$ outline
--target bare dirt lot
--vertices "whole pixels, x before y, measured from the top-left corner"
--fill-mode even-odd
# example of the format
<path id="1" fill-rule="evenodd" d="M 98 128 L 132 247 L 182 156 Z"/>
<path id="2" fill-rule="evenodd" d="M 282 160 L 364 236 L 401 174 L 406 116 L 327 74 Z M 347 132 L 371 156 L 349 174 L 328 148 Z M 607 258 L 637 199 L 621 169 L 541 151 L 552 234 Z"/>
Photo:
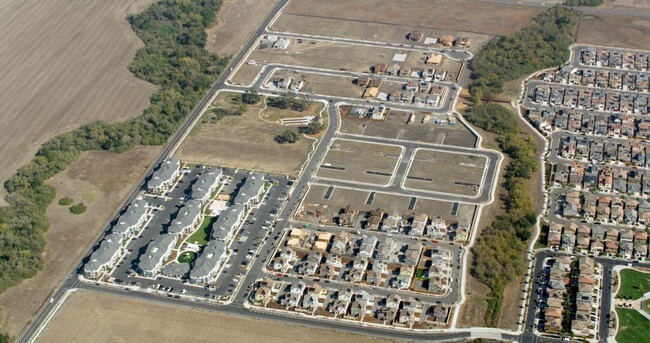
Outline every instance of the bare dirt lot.
<path id="1" fill-rule="evenodd" d="M 237 53 L 255 31 L 276 2 L 276 0 L 225 0 L 218 13 L 215 26 L 207 30 L 208 35 L 206 46 L 208 50 L 224 56 L 233 55 Z"/>
<path id="2" fill-rule="evenodd" d="M 421 149 L 416 152 L 407 175 L 404 186 L 408 188 L 415 189 L 472 196 L 477 195 L 483 182 L 483 177 L 487 163 L 487 158 L 479 155 L 460 154 L 450 153 L 424 149 Z"/>
<path id="3" fill-rule="evenodd" d="M 342 180 L 383 185 L 388 183 L 395 170 L 398 159 L 403 152 L 403 148 L 398 146 L 384 145 L 338 139 L 333 140 L 327 153 L 316 175 L 319 177 Z"/>
<path id="4" fill-rule="evenodd" d="M 159 147 L 140 147 L 132 151 L 121 154 L 101 152 L 90 152 L 84 154 L 64 172 L 47 182 L 57 189 L 57 197 L 47 211 L 47 216 L 51 224 L 50 229 L 46 232 L 45 237 L 47 243 L 44 255 L 45 267 L 36 277 L 25 281 L 0 296 L 0 330 L 16 337 L 47 299 L 50 293 L 79 259 L 101 230 L 103 225 L 111 216 L 128 191 L 151 163 L 159 151 Z M 56 203 L 63 197 L 73 198 L 74 203 L 83 202 L 87 207 L 87 211 L 80 215 L 73 215 L 66 206 L 61 206 Z M 119 173 L 105 172 L 108 170 L 119 170 Z"/>
<path id="5" fill-rule="evenodd" d="M 578 34 L 578 42 L 581 43 L 639 49 L 647 49 L 650 45 L 650 19 L 641 17 L 625 16 L 606 14 L 585 14 L 582 19 Z"/>
<path id="6" fill-rule="evenodd" d="M 127 69 L 137 49 L 143 45 L 133 32 L 125 19 L 127 11 L 133 0 L 100 1 L 71 0 L 33 1 L 9 0 L 0 2 L 0 62 L 0 172 L 0 179 L 3 183 L 17 168 L 29 161 L 42 143 L 57 134 L 96 120 L 116 121 L 136 116 L 149 105 L 149 97 L 156 89 L 153 85 L 135 78 Z"/>
<path id="7" fill-rule="evenodd" d="M 415 113 L 415 119 L 413 123 L 407 124 L 410 113 L 390 110 L 384 121 L 377 121 L 369 119 L 361 119 L 345 116 L 341 125 L 341 132 L 353 134 L 404 140 L 413 141 L 419 141 L 440 144 L 467 147 L 474 147 L 476 143 L 476 137 L 458 120 L 456 125 L 440 124 L 435 124 L 436 120 L 445 121 L 449 119 L 446 115 L 438 115 L 426 112 L 421 112 Z M 424 123 L 422 121 L 428 114 L 430 117 L 430 122 Z"/>
<path id="8" fill-rule="evenodd" d="M 301 136 L 300 140 L 293 144 L 279 144 L 274 141 L 274 137 L 288 129 L 297 131 L 295 126 L 281 126 L 272 121 L 266 121 L 260 118 L 260 112 L 264 106 L 261 102 L 255 105 L 249 105 L 247 112 L 240 116 L 231 116 L 225 117 L 215 123 L 201 123 L 197 125 L 183 143 L 176 153 L 177 157 L 187 162 L 283 174 L 289 174 L 296 173 L 304 162 L 312 146 L 314 140 Z M 228 98 L 233 94 L 221 93 L 215 101 L 212 106 L 227 106 Z"/>
<path id="9" fill-rule="evenodd" d="M 41 338 L 42 342 L 176 342 L 226 342 L 249 343 L 266 342 L 275 343 L 312 342 L 352 342 L 367 343 L 376 342 L 385 343 L 390 341 L 373 337 L 356 335 L 339 332 L 285 324 L 269 320 L 259 320 L 178 306 L 169 305 L 85 291 L 78 291 L 71 296 L 43 332 Z"/>
<path id="10" fill-rule="evenodd" d="M 524 26 L 532 17 L 539 13 L 542 9 L 520 6 L 514 6 L 480 1 L 458 0 L 407 0 L 390 2 L 375 0 L 357 0 L 352 2 L 344 0 L 321 1 L 317 0 L 306 0 L 297 2 L 291 2 L 283 12 L 287 14 L 313 16 L 324 18 L 345 19 L 360 22 L 386 24 L 444 30 L 479 33 L 492 35 L 512 33 Z M 402 35 L 406 35 L 409 30 L 405 30 Z"/>

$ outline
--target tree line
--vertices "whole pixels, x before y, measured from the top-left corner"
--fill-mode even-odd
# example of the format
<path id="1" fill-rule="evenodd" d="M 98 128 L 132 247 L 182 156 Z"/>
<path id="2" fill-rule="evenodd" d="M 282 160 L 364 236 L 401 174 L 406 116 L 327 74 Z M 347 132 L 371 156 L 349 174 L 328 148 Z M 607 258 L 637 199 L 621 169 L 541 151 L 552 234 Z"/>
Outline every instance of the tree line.
<path id="1" fill-rule="evenodd" d="M 118 152 L 130 150 L 136 145 L 160 145 L 165 143 L 217 78 L 227 63 L 226 59 L 204 49 L 206 38 L 205 30 L 214 20 L 223 0 L 204 0 L 186 1 L 162 0 L 153 4 L 144 12 L 127 18 L 133 30 L 144 43 L 128 69 L 139 78 L 159 86 L 159 90 L 149 98 L 151 105 L 140 116 L 124 122 L 114 123 L 96 122 L 57 136 L 43 144 L 32 161 L 19 169 L 4 185 L 8 193 L 7 199 L 10 206 L 0 209 L 0 293 L 23 280 L 34 276 L 43 266 L 42 252 L 45 246 L 43 234 L 50 226 L 44 212 L 55 197 L 55 189 L 44 182 L 64 170 L 79 157 L 82 152 L 93 150 L 104 150 Z"/>

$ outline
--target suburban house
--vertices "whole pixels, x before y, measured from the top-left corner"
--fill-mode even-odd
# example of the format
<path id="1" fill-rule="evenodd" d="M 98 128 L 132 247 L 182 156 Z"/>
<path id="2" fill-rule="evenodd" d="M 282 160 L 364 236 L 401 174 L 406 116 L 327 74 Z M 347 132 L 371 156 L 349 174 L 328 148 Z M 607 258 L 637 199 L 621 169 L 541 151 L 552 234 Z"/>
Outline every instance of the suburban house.
<path id="1" fill-rule="evenodd" d="M 173 234 L 163 234 L 158 236 L 152 241 L 148 245 L 145 253 L 139 257 L 138 268 L 142 276 L 153 278 L 159 273 L 163 266 L 164 261 L 171 255 L 174 246 L 178 240 L 178 236 Z"/>
<path id="2" fill-rule="evenodd" d="M 225 242 L 218 240 L 210 240 L 194 263 L 190 273 L 190 282 L 197 284 L 207 283 L 216 277 L 227 258 L 226 247 Z"/>
<path id="3" fill-rule="evenodd" d="M 196 230 L 201 225 L 202 219 L 202 215 L 201 200 L 189 200 L 179 210 L 176 215 L 176 217 L 171 223 L 167 230 L 168 233 L 183 236 Z"/>
<path id="4" fill-rule="evenodd" d="M 127 207 L 126 212 L 119 217 L 116 224 L 111 228 L 111 232 L 117 234 L 126 239 L 127 239 L 136 234 L 145 222 L 148 211 L 146 207 L 149 204 L 144 200 L 137 200 Z"/>
<path id="5" fill-rule="evenodd" d="M 425 229 L 429 220 L 428 215 L 422 213 L 414 216 L 414 217 L 411 224 L 411 228 L 409 234 L 409 235 L 414 236 L 423 236 L 424 234 Z"/>
<path id="6" fill-rule="evenodd" d="M 98 278 L 105 272 L 111 269 L 119 259 L 123 251 L 122 238 L 119 234 L 113 233 L 105 237 L 100 244 L 99 248 L 92 253 L 89 260 L 84 267 L 84 277 L 94 279 Z"/>
<path id="7" fill-rule="evenodd" d="M 156 194 L 161 194 L 167 191 L 171 187 L 178 176 L 180 176 L 180 160 L 172 157 L 170 157 L 161 163 L 158 169 L 154 172 L 152 177 L 147 186 L 149 192 Z"/>
<path id="8" fill-rule="evenodd" d="M 208 200 L 217 187 L 220 181 L 223 174 L 222 170 L 218 168 L 211 168 L 202 172 L 202 173 L 197 180 L 192 186 L 191 194 L 193 199 L 199 200 L 203 206 Z"/>

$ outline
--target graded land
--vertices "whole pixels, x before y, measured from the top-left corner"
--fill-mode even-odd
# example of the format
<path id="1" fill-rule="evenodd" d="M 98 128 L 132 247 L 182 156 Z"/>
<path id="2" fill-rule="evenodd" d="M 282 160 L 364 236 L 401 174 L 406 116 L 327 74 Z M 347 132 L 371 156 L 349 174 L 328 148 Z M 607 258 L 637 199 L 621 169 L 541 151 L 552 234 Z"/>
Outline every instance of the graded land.
<path id="1" fill-rule="evenodd" d="M 351 342 L 366 343 L 375 342 L 384 343 L 393 341 L 371 337 L 285 324 L 269 320 L 252 319 L 174 305 L 170 305 L 86 291 L 78 291 L 70 296 L 57 315 L 43 331 L 40 341 L 53 343 L 74 341 L 97 342 L 208 342 L 213 341 L 247 343 L 254 343 L 262 341 L 270 343 L 311 342 Z"/>
<path id="2" fill-rule="evenodd" d="M 650 45 L 650 19 L 645 17 L 625 16 L 609 14 L 584 14 L 580 23 L 577 40 L 579 43 L 637 49 L 647 49 Z"/>
<path id="3" fill-rule="evenodd" d="M 97 120 L 118 121 L 137 116 L 149 105 L 149 96 L 155 91 L 156 87 L 133 76 L 127 68 L 137 49 L 143 46 L 125 19 L 133 0 L 101 1 L 69 0 L 35 1 L 10 0 L 0 2 L 0 59 L 0 118 L 0 179 L 3 183 L 19 167 L 30 161 L 42 143 L 57 134 Z"/>
<path id="4" fill-rule="evenodd" d="M 160 147 L 139 147 L 131 151 L 120 154 L 104 152 L 86 152 L 66 170 L 48 181 L 57 191 L 57 197 L 47 210 L 47 217 L 51 225 L 45 235 L 46 245 L 44 256 L 45 266 L 37 275 L 8 290 L 0 296 L 0 331 L 17 337 L 48 297 L 56 286 L 74 266 L 94 240 L 126 195 L 156 156 Z M 67 206 L 58 205 L 58 200 L 65 197 L 73 199 L 73 205 L 82 201 L 87 208 L 85 213 L 79 215 L 71 214 Z M 120 171 L 106 173 L 107 170 Z"/>

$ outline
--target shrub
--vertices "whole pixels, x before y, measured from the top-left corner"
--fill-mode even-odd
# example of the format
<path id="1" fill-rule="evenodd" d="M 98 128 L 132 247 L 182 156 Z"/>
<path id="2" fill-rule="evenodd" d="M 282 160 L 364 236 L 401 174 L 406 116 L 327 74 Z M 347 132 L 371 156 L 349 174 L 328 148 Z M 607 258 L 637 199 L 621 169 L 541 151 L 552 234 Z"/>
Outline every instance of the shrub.
<path id="1" fill-rule="evenodd" d="M 70 212 L 77 215 L 82 214 L 86 212 L 87 208 L 83 203 L 78 203 L 80 204 L 74 205 L 69 208 Z"/>
<path id="2" fill-rule="evenodd" d="M 282 144 L 287 143 L 292 144 L 298 141 L 300 137 L 297 133 L 291 130 L 285 130 L 283 133 L 278 135 L 274 137 L 274 139 L 277 143 Z"/>
<path id="3" fill-rule="evenodd" d="M 60 199 L 59 198 L 58 205 L 63 206 L 70 206 L 72 204 L 73 200 L 73 199 L 68 197 L 64 197 Z"/>

